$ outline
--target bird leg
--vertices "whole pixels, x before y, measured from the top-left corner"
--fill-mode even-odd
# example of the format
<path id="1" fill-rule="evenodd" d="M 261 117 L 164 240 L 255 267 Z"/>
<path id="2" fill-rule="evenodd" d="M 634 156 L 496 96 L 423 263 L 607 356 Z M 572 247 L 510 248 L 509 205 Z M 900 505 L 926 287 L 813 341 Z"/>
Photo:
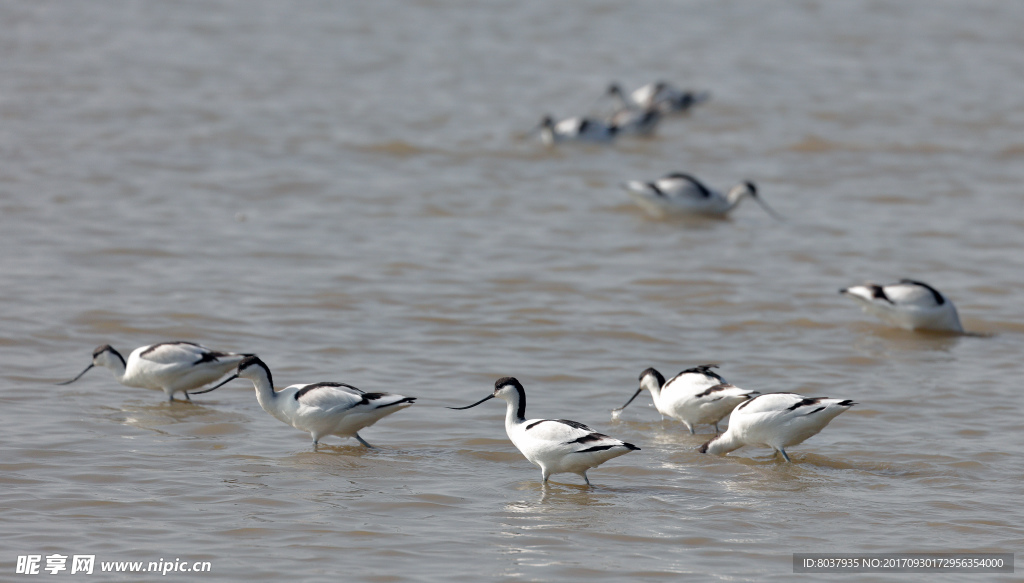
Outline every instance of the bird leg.
<path id="1" fill-rule="evenodd" d="M 355 433 L 354 436 L 359 442 L 368 448 L 369 448 L 373 449 L 374 447 L 363 439 L 362 437 L 357 434 L 359 433 Z"/>

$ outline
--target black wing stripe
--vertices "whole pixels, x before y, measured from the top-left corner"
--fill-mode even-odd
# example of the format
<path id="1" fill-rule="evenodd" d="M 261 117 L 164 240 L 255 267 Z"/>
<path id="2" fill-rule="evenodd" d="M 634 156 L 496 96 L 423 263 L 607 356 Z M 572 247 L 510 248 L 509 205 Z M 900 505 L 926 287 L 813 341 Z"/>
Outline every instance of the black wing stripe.
<path id="1" fill-rule="evenodd" d="M 596 433 L 590 433 L 577 439 L 565 443 L 571 444 L 574 443 L 586 443 L 594 441 L 599 441 L 603 439 L 607 438 L 607 436 L 602 434 Z"/>
<path id="2" fill-rule="evenodd" d="M 194 364 L 198 364 L 206 362 L 217 362 L 222 357 L 228 356 L 231 354 L 217 351 L 210 351 L 203 354 Z"/>
<path id="3" fill-rule="evenodd" d="M 935 301 L 936 301 L 937 305 L 943 305 L 946 301 L 943 295 L 934 288 L 924 282 L 908 279 L 901 279 L 900 283 L 916 285 L 923 287 L 931 292 Z"/>
<path id="4" fill-rule="evenodd" d="M 611 449 L 615 447 L 625 447 L 630 450 L 640 450 L 641 448 L 630 443 L 621 442 L 616 444 L 606 445 L 601 445 L 593 446 L 589 448 L 575 452 L 573 453 L 586 453 L 590 452 L 603 451 Z"/>
<path id="5" fill-rule="evenodd" d="M 378 409 L 388 407 L 395 406 L 404 403 L 409 403 L 411 404 L 415 402 L 416 397 L 406 397 L 397 401 L 381 405 L 377 407 Z"/>
<path id="6" fill-rule="evenodd" d="M 611 444 L 609 445 L 597 445 L 586 449 L 580 450 L 573 453 L 584 453 L 600 451 L 606 450 L 610 449 L 614 447 L 619 444 Z"/>
<path id="7" fill-rule="evenodd" d="M 792 411 L 797 409 L 803 406 L 809 406 L 814 405 L 820 402 L 821 398 L 805 398 L 791 406 L 786 409 Z"/>
<path id="8" fill-rule="evenodd" d="M 725 383 L 721 383 L 710 387 L 701 393 L 694 396 L 697 398 L 707 397 L 713 393 L 721 391 L 730 388 L 735 388 L 734 385 L 729 384 Z"/>
<path id="9" fill-rule="evenodd" d="M 710 190 L 702 183 L 692 175 L 677 172 L 669 174 L 664 178 L 673 178 L 685 180 L 691 183 L 700 193 L 703 198 L 709 198 L 711 194 Z"/>
<path id="10" fill-rule="evenodd" d="M 587 426 L 581 423 L 569 420 L 565 420 L 561 419 L 557 420 L 544 419 L 533 422 L 524 429 L 528 431 L 541 423 L 550 422 L 562 423 L 571 427 L 591 432 L 593 431 Z"/>

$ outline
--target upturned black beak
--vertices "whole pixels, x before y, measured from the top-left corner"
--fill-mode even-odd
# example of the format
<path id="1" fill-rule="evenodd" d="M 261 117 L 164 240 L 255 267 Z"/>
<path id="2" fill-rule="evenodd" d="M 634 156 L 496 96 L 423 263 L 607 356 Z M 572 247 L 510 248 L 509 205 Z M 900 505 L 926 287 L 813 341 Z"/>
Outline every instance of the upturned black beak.
<path id="1" fill-rule="evenodd" d="M 206 393 L 211 392 L 217 389 L 231 381 L 240 377 L 236 374 L 229 377 L 220 383 L 215 386 L 211 388 L 200 391 L 190 391 L 189 394 L 194 395 Z"/>
<path id="2" fill-rule="evenodd" d="M 755 194 L 752 198 L 771 216 L 775 219 L 781 222 L 786 222 L 786 219 L 780 215 L 770 207 L 765 202 L 761 197 Z"/>
<path id="3" fill-rule="evenodd" d="M 483 403 L 495 397 L 491 394 L 477 402 L 467 406 L 461 407 L 446 407 L 454 410 L 463 410 L 471 408 Z"/>
<path id="4" fill-rule="evenodd" d="M 96 365 L 91 364 L 87 367 L 79 374 L 74 378 L 68 381 L 63 382 L 59 383 L 56 383 L 56 385 L 67 385 L 72 383 L 76 381 L 82 377 L 88 371 Z"/>
<path id="5" fill-rule="evenodd" d="M 622 406 L 618 408 L 612 411 L 621 411 L 633 401 L 644 389 L 642 387 L 637 390 L 627 402 Z"/>

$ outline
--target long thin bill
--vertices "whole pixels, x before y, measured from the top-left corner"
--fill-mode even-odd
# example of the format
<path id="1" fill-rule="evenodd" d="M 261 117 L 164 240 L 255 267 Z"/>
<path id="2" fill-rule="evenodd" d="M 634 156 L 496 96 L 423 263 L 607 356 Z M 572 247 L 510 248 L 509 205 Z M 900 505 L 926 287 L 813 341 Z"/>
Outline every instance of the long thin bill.
<path id="1" fill-rule="evenodd" d="M 446 407 L 454 410 L 463 410 L 471 408 L 483 403 L 495 397 L 491 394 L 477 402 L 467 406 L 461 407 Z"/>
<path id="2" fill-rule="evenodd" d="M 766 212 L 771 216 L 777 220 L 781 222 L 785 222 L 785 218 L 777 213 L 762 200 L 759 196 L 753 197 Z"/>
<path id="3" fill-rule="evenodd" d="M 613 410 L 614 411 L 621 411 L 627 406 L 643 391 L 643 388 L 639 388 L 626 403 L 622 406 L 618 408 Z"/>
<path id="4" fill-rule="evenodd" d="M 68 381 L 63 382 L 59 383 L 56 383 L 56 385 L 67 385 L 72 383 L 76 381 L 82 377 L 88 371 L 96 365 L 91 364 L 87 367 L 79 374 L 74 378 Z"/>
<path id="5" fill-rule="evenodd" d="M 228 378 L 222 382 L 211 388 L 200 391 L 193 391 L 189 394 L 193 395 L 202 394 L 206 393 L 211 392 L 217 389 L 231 381 L 240 377 L 236 374 Z"/>

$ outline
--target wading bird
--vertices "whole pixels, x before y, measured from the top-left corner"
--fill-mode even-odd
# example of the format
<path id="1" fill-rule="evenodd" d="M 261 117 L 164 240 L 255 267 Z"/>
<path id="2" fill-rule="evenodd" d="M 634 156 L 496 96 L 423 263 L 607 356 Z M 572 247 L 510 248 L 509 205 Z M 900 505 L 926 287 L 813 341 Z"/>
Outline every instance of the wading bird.
<path id="1" fill-rule="evenodd" d="M 651 393 L 655 406 L 662 415 L 678 420 L 685 424 L 691 434 L 695 433 L 695 426 L 699 424 L 712 424 L 719 433 L 718 423 L 732 412 L 735 407 L 759 393 L 755 391 L 748 391 L 727 383 L 721 376 L 711 370 L 715 365 L 701 365 L 681 372 L 668 381 L 654 368 L 648 368 L 639 375 L 640 386 L 629 400 L 621 407 L 612 411 L 616 414 L 630 404 L 642 391 L 647 390 Z"/>
<path id="2" fill-rule="evenodd" d="M 279 391 L 274 390 L 271 372 L 265 363 L 257 357 L 251 356 L 239 362 L 236 374 L 216 386 L 202 392 L 212 391 L 237 378 L 244 378 L 253 382 L 259 404 L 267 412 L 279 420 L 311 435 L 315 451 L 320 439 L 325 436 L 353 437 L 366 447 L 373 447 L 359 435 L 358 431 L 370 426 L 384 417 L 414 404 L 415 398 L 389 393 L 368 393 L 345 383 L 327 382 L 292 385 Z"/>
<path id="3" fill-rule="evenodd" d="M 685 173 L 672 173 L 652 182 L 628 181 L 622 185 L 637 204 L 647 212 L 657 217 L 676 214 L 700 215 L 723 218 L 740 204 L 744 198 L 749 197 L 758 202 L 770 216 L 779 220 L 784 220 L 764 202 L 759 195 L 755 184 L 748 181 L 743 182 L 734 187 L 726 194 L 710 189 L 693 176 Z"/>
<path id="4" fill-rule="evenodd" d="M 586 471 L 611 459 L 640 448 L 636 446 L 594 431 L 587 426 L 574 421 L 545 419 L 525 419 L 526 400 L 524 387 L 513 377 L 504 377 L 497 380 L 492 394 L 473 404 L 463 407 L 448 407 L 457 410 L 468 409 L 496 397 L 507 402 L 505 426 L 508 437 L 527 459 L 542 469 L 542 481 L 546 483 L 550 475 L 558 473 L 574 473 L 584 478 L 586 485 L 590 485 Z"/>
<path id="5" fill-rule="evenodd" d="M 955 305 L 936 289 L 923 282 L 906 279 L 902 279 L 897 284 L 879 285 L 871 283 L 840 289 L 840 293 L 857 301 L 865 312 L 871 313 L 888 323 L 909 330 L 925 330 L 964 333 Z"/>
<path id="6" fill-rule="evenodd" d="M 727 430 L 701 446 L 699 452 L 720 455 L 724 455 L 746 445 L 770 447 L 780 453 L 787 462 L 791 461 L 785 449 L 790 446 L 797 445 L 821 431 L 830 421 L 856 404 L 851 400 L 824 398 L 810 398 L 792 393 L 771 393 L 757 396 L 739 405 L 732 413 Z"/>
<path id="7" fill-rule="evenodd" d="M 120 383 L 126 386 L 162 390 L 167 394 L 169 400 L 173 401 L 175 392 L 182 392 L 189 401 L 189 392 L 215 381 L 235 368 L 242 359 L 250 355 L 217 351 L 189 342 L 164 342 L 140 347 L 132 351 L 126 361 L 120 353 L 109 345 L 103 345 L 96 348 L 93 353 L 92 363 L 75 378 L 59 384 L 66 385 L 75 382 L 94 366 L 109 368 Z"/>

